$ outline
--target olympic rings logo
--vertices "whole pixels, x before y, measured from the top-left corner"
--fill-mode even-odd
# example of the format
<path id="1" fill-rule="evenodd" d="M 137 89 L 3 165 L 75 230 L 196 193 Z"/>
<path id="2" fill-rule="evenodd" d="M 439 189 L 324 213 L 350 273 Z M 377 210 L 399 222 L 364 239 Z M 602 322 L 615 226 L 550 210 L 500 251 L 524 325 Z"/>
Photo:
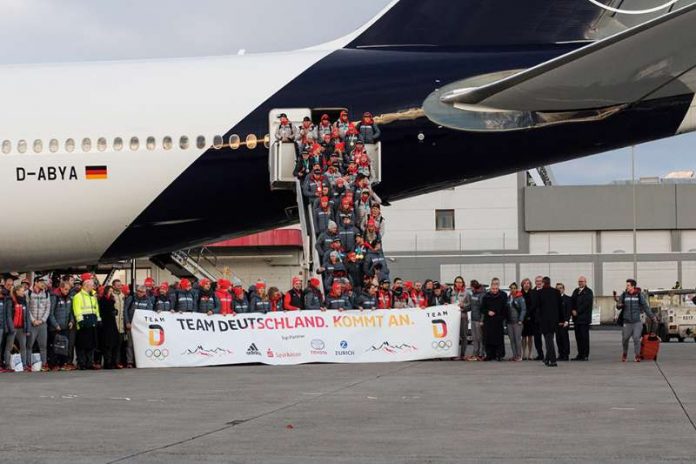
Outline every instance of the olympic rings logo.
<path id="1" fill-rule="evenodd" d="M 163 360 L 168 357 L 170 353 L 168 349 L 147 349 L 145 352 L 146 357 L 151 358 L 153 358 L 159 360 Z"/>
<path id="2" fill-rule="evenodd" d="M 436 340 L 431 343 L 432 348 L 436 350 L 440 350 L 444 351 L 449 349 L 453 347 L 453 342 L 450 340 Z"/>

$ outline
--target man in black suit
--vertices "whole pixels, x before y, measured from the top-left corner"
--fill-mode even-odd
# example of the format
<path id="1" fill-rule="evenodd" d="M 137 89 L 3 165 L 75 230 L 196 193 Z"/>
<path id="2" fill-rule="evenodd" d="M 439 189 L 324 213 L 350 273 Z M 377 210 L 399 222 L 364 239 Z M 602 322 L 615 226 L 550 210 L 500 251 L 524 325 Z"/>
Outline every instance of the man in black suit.
<path id="1" fill-rule="evenodd" d="M 542 289 L 538 291 L 538 302 L 537 321 L 545 343 L 546 353 L 545 364 L 550 367 L 557 367 L 556 351 L 554 343 L 554 337 L 558 327 L 565 324 L 561 294 L 556 288 L 551 287 L 551 281 L 549 277 L 544 277 L 542 281 Z"/>
<path id="2" fill-rule="evenodd" d="M 587 278 L 581 275 L 578 279 L 578 287 L 574 291 L 571 298 L 571 314 L 573 318 L 574 324 L 575 337 L 577 345 L 578 355 L 572 360 L 577 361 L 588 361 L 590 350 L 590 325 L 592 320 L 593 300 L 593 291 L 587 285 Z"/>
<path id="3" fill-rule="evenodd" d="M 564 324 L 557 327 L 556 332 L 556 342 L 558 350 L 558 361 L 569 361 L 570 351 L 570 346 L 568 322 L 570 320 L 572 307 L 572 301 L 571 297 L 565 294 L 565 287 L 563 283 L 556 283 L 556 289 L 560 292 L 562 300 L 563 316 Z"/>

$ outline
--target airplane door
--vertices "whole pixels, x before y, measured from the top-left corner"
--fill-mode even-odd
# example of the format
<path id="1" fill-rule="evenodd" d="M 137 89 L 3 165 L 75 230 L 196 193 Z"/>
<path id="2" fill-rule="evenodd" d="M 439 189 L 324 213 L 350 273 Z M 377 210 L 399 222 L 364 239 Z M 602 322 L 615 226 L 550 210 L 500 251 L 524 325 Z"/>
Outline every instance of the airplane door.
<path id="1" fill-rule="evenodd" d="M 284 143 L 276 140 L 275 136 L 280 124 L 280 115 L 285 113 L 297 131 L 301 125 L 304 118 L 313 116 L 310 108 L 290 108 L 282 109 L 274 109 L 269 112 L 269 132 L 272 142 L 269 152 L 269 167 L 271 188 L 275 190 L 282 189 L 295 189 L 295 178 L 293 174 L 296 159 L 298 155 L 295 143 Z"/>

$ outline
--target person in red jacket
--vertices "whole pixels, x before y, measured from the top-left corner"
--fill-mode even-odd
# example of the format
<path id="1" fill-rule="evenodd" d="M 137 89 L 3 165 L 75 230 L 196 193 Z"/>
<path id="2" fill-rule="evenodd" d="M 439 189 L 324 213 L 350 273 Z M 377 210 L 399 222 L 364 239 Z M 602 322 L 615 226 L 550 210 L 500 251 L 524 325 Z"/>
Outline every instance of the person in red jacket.
<path id="1" fill-rule="evenodd" d="M 292 280 L 292 288 L 285 294 L 283 304 L 283 309 L 286 311 L 295 311 L 304 309 L 304 294 L 302 286 L 302 280 L 299 276 L 295 276 Z"/>
<path id="2" fill-rule="evenodd" d="M 218 279 L 215 293 L 220 303 L 220 314 L 223 315 L 234 314 L 233 306 L 232 304 L 233 298 L 230 292 L 231 282 L 226 279 Z"/>
<path id="3" fill-rule="evenodd" d="M 413 286 L 411 293 L 411 299 L 416 307 L 423 309 L 427 307 L 427 298 L 422 290 L 422 282 L 416 281 Z"/>
<path id="4" fill-rule="evenodd" d="M 380 284 L 377 296 L 377 305 L 378 309 L 393 309 L 393 298 L 392 293 L 390 289 L 390 281 L 387 279 L 381 279 Z"/>

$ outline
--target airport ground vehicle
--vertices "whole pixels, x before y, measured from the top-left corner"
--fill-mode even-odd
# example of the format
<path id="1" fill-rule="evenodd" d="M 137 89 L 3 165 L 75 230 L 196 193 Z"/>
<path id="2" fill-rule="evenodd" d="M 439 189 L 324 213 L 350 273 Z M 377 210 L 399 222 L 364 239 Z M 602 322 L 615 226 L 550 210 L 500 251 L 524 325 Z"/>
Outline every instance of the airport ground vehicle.
<path id="1" fill-rule="evenodd" d="M 696 305 L 693 301 L 696 296 L 696 289 L 674 289 L 672 290 L 666 290 L 648 291 L 649 300 L 651 308 L 658 318 L 658 327 L 656 333 L 663 342 L 669 342 L 672 338 L 676 338 L 679 342 L 683 342 L 688 338 L 693 338 L 696 342 Z"/>

